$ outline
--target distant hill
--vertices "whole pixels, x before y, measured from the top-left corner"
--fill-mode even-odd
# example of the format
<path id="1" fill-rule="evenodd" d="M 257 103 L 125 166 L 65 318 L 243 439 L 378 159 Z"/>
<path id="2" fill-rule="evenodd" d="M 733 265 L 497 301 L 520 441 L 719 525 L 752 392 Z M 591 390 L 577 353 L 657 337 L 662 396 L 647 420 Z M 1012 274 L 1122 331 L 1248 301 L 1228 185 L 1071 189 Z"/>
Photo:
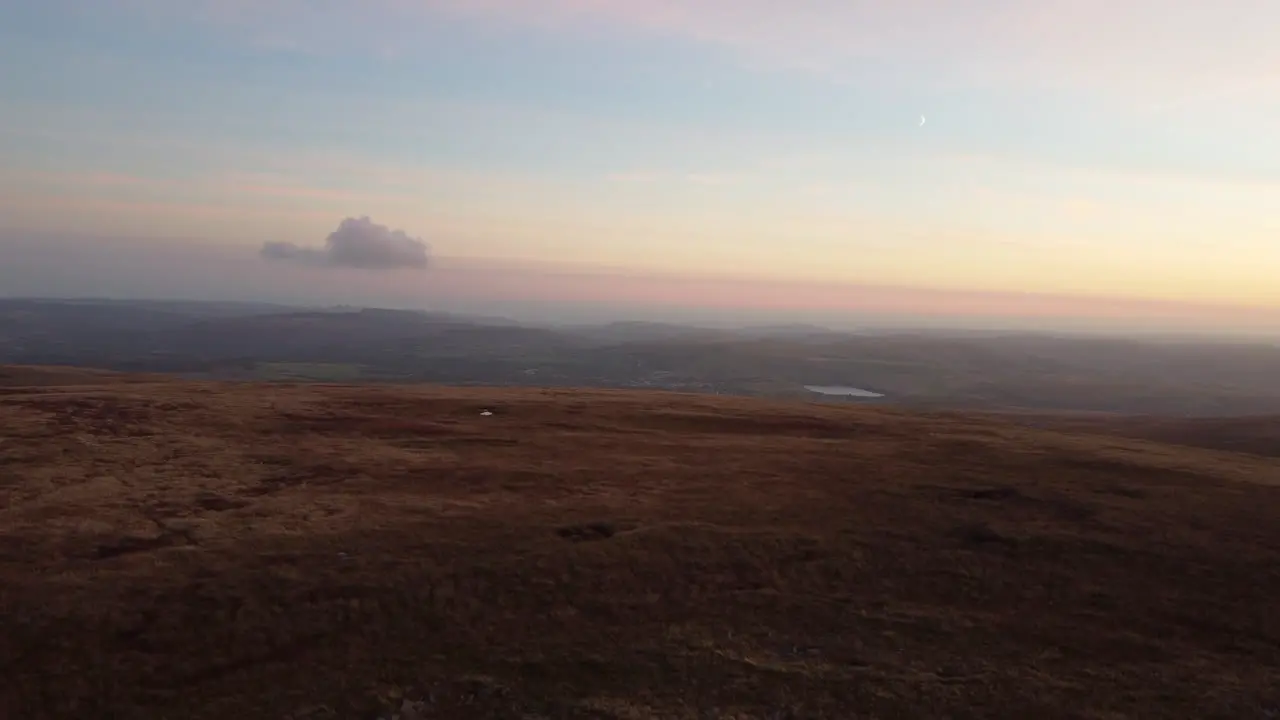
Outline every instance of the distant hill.
<path id="1" fill-rule="evenodd" d="M 1280 414 L 1280 347 L 1266 344 L 1159 342 L 1020 334 L 971 335 L 921 332 L 837 333 L 803 325 L 734 330 L 639 322 L 567 327 L 534 327 L 500 319 L 481 319 L 444 313 L 358 308 L 281 308 L 255 305 L 106 301 L 0 300 L 0 363 L 75 366 L 141 372 L 159 372 L 206 379 L 391 382 L 554 387 L 638 388 L 777 398 L 816 399 L 806 386 L 850 386 L 881 394 L 877 402 L 920 409 L 1091 411 L 1186 417 L 1213 417 Z"/>
<path id="2" fill-rule="evenodd" d="M 820 339 L 849 334 L 839 332 L 825 327 L 802 323 L 792 323 L 788 324 L 763 325 L 744 328 L 740 333 L 744 335 L 756 337 L 802 338 Z"/>
<path id="3" fill-rule="evenodd" d="M 80 385 L 125 384 L 131 382 L 156 382 L 164 379 L 159 376 L 134 375 L 115 372 L 81 368 L 30 367 L 0 365 L 0 388 L 62 387 Z"/>
<path id="4" fill-rule="evenodd" d="M 730 338 L 736 336 L 734 332 L 727 330 L 663 323 L 632 321 L 622 321 L 599 325 L 584 325 L 565 328 L 566 332 L 598 342 L 615 343 L 625 343 L 680 340 L 691 341 L 706 341 Z"/>

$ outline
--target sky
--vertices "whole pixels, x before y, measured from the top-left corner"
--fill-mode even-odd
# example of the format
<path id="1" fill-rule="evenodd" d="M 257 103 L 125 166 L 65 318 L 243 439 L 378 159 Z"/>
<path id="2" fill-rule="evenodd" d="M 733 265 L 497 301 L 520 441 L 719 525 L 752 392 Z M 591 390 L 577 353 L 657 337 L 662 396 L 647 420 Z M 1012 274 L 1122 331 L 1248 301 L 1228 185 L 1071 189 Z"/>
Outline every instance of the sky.
<path id="1" fill-rule="evenodd" d="M 1280 5 L 1272 0 L 898 0 L 256 0 L 0 0 L 0 295 L 191 297 L 655 317 L 740 315 L 829 322 L 914 318 L 947 324 L 1246 330 L 1280 335 L 1280 183 Z"/>

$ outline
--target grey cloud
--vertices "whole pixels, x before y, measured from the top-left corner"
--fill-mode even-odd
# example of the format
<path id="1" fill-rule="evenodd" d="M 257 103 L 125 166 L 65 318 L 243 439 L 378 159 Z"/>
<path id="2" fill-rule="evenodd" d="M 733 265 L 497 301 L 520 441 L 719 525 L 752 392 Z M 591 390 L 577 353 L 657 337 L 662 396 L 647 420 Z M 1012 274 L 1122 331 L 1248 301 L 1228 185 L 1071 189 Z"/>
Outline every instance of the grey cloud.
<path id="1" fill-rule="evenodd" d="M 302 246 L 288 242 L 268 242 L 263 245 L 259 255 L 266 260 L 316 264 L 368 270 L 386 270 L 400 268 L 425 269 L 429 264 L 429 247 L 425 241 L 409 236 L 402 230 L 392 230 L 386 226 L 374 223 L 368 216 L 358 218 L 347 218 L 329 235 L 322 248 Z"/>

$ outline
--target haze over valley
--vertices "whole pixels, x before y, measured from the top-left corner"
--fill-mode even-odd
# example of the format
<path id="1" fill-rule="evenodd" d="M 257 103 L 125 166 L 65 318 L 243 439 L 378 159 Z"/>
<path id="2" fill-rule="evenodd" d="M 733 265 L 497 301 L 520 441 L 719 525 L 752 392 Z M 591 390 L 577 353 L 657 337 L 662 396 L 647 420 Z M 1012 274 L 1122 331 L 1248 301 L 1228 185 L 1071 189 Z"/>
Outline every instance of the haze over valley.
<path id="1" fill-rule="evenodd" d="M 360 308 L 314 309 L 236 303 L 0 300 L 0 363 L 79 366 L 131 371 L 172 373 L 190 378 L 348 382 L 405 382 L 481 385 L 641 388 L 794 399 L 858 399 L 910 407 L 1061 410 L 1210 416 L 1280 413 L 1280 345 L 1196 340 L 1134 340 L 1021 333 L 950 333 L 921 330 L 840 332 L 812 325 L 708 327 L 642 322 L 543 326 L 500 319 Z M 848 386 L 884 396 L 860 398 L 816 393 L 808 386 Z"/>

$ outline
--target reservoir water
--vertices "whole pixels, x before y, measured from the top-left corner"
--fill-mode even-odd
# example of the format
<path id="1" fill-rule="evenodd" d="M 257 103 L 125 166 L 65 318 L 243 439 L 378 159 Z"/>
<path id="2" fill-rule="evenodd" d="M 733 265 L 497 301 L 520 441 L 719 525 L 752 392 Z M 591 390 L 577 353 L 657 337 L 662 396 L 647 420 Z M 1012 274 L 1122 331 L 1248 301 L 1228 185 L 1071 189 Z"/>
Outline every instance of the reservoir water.
<path id="1" fill-rule="evenodd" d="M 868 398 L 875 398 L 884 397 L 884 395 L 859 388 L 848 386 L 827 386 L 805 385 L 805 389 L 818 394 L 829 396 L 838 396 Z"/>

